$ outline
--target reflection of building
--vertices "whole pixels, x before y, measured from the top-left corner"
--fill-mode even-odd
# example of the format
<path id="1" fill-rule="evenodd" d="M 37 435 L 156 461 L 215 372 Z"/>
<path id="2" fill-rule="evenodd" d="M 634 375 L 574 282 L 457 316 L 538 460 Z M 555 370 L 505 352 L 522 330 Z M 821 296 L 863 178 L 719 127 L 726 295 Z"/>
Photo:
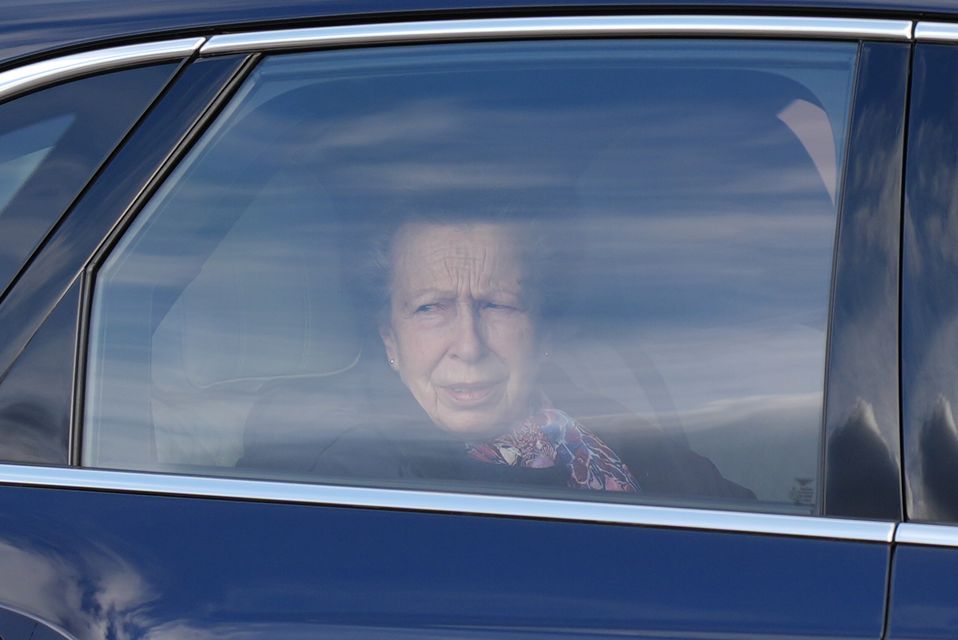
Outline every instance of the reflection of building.
<path id="1" fill-rule="evenodd" d="M 795 482 L 790 491 L 789 496 L 792 502 L 797 505 L 812 505 L 815 503 L 814 482 L 813 478 L 795 478 Z"/>

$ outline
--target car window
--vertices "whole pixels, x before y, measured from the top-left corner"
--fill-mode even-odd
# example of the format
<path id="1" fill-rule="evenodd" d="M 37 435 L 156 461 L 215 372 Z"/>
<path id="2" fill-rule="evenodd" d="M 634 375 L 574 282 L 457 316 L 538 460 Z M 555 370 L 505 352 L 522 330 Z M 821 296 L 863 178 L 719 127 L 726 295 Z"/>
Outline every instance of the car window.
<path id="1" fill-rule="evenodd" d="M 278 55 L 265 58 L 197 146 L 136 219 L 97 272 L 91 321 L 82 458 L 88 466 L 281 479 L 815 513 L 819 510 L 821 428 L 830 279 L 856 44 L 829 42 L 579 40 L 414 46 Z"/>
<path id="2" fill-rule="evenodd" d="M 0 104 L 0 294 L 40 242 L 165 84 L 175 68 L 171 63 L 113 72 L 76 80 L 31 93 Z"/>
<path id="3" fill-rule="evenodd" d="M 73 374 L 75 363 L 76 335 L 79 287 L 74 285 L 60 300 L 0 380 L 0 461 L 64 465 L 69 461 L 69 438 Z"/>
<path id="4" fill-rule="evenodd" d="M 72 113 L 46 119 L 40 122 L 12 131 L 0 136 L 0 149 L 4 155 L 0 159 L 0 216 L 20 186 L 33 174 L 74 120 Z"/>

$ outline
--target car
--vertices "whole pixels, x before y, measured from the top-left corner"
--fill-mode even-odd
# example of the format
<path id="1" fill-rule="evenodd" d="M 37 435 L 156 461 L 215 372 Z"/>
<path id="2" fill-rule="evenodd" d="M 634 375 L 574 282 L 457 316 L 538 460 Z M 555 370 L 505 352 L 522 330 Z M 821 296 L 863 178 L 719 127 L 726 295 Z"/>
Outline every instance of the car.
<path id="1" fill-rule="evenodd" d="M 0 11 L 0 633 L 3 640 L 127 638 L 946 638 L 958 627 L 958 426 L 958 322 L 958 7 L 945 0 L 765 0 L 662 2 L 403 0 L 388 5 L 366 2 L 51 3 L 8 2 Z"/>

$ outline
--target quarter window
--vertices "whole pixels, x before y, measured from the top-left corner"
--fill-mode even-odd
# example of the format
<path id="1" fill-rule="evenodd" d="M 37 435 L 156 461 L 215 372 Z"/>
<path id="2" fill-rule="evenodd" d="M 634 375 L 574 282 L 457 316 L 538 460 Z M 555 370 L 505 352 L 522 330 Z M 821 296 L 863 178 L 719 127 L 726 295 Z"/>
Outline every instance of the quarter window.
<path id="1" fill-rule="evenodd" d="M 82 459 L 89 466 L 367 485 L 522 494 L 817 513 L 826 334 L 833 246 L 856 44 L 843 43 L 580 40 L 391 47 L 268 56 L 98 269 L 94 291 Z"/>
<path id="2" fill-rule="evenodd" d="M 149 105 L 171 75 L 176 65 L 164 64 L 113 72 L 76 80 L 28 94 L 0 105 L 0 294 L 97 170 Z"/>
<path id="3" fill-rule="evenodd" d="M 0 158 L 0 216 L 20 186 L 33 174 L 68 128 L 74 119 L 73 115 L 63 115 L 54 117 L 0 136 L 0 148 L 4 153 L 4 157 Z"/>

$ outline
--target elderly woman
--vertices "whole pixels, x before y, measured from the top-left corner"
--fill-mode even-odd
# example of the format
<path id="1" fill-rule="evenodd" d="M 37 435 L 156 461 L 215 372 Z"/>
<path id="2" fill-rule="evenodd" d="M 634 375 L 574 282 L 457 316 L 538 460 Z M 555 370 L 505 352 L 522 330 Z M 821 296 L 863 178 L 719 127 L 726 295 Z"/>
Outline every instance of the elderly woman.
<path id="1" fill-rule="evenodd" d="M 377 231 L 380 240 L 363 242 L 374 247 L 366 269 L 352 264 L 360 299 L 374 301 L 378 338 L 386 358 L 375 357 L 372 368 L 356 367 L 330 381 L 305 380 L 285 384 L 259 402 L 247 425 L 246 454 L 238 466 L 317 475 L 323 478 L 405 485 L 418 479 L 430 487 L 449 487 L 461 482 L 489 485 L 686 496 L 752 498 L 752 493 L 724 479 L 711 462 L 623 409 L 605 410 L 604 431 L 582 424 L 555 404 L 540 384 L 552 334 L 544 325 L 563 306 L 547 293 L 558 289 L 547 282 L 558 281 L 543 230 L 529 223 L 496 215 L 470 218 L 407 217 Z M 382 361 L 393 371 L 383 379 Z M 562 390 L 557 395 L 564 403 L 571 400 Z"/>
<path id="2" fill-rule="evenodd" d="M 536 387 L 541 361 L 548 355 L 539 319 L 541 301 L 531 283 L 534 279 L 524 256 L 521 228 L 510 223 L 470 222 L 455 224 L 414 222 L 402 225 L 394 235 L 386 256 L 390 267 L 388 312 L 379 329 L 389 363 L 435 427 L 461 440 L 461 456 L 476 463 L 533 469 L 555 469 L 551 477 L 573 488 L 634 492 L 640 488 L 628 466 L 599 438 L 558 408 Z"/>

